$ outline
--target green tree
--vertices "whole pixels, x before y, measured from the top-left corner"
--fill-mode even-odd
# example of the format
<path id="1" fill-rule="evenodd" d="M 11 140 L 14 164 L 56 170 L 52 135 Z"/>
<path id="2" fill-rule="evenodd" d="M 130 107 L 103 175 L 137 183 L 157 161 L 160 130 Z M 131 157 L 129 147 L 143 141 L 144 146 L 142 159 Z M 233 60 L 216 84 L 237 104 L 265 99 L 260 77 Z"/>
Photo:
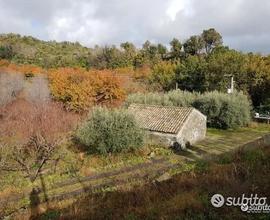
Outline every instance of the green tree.
<path id="1" fill-rule="evenodd" d="M 204 30 L 201 36 L 204 41 L 205 45 L 205 50 L 207 54 L 211 53 L 212 49 L 218 46 L 221 46 L 222 44 L 223 43 L 221 34 L 217 32 L 214 28 L 211 28 L 207 30 Z"/>
<path id="2" fill-rule="evenodd" d="M 111 69 L 122 67 L 126 67 L 131 65 L 133 64 L 133 60 L 126 51 L 122 51 L 117 48 L 117 47 L 113 45 L 114 46 L 106 46 L 102 48 L 97 47 L 95 53 L 89 58 L 89 62 L 90 66 L 95 68 L 102 69 L 108 68 Z"/>
<path id="3" fill-rule="evenodd" d="M 136 54 L 136 49 L 135 45 L 129 42 L 124 42 L 126 43 L 121 43 L 120 46 L 123 50 L 124 48 L 125 53 L 130 57 L 134 57 Z"/>
<path id="4" fill-rule="evenodd" d="M 192 36 L 185 42 L 183 46 L 184 46 L 184 50 L 186 54 L 195 55 L 200 53 L 204 46 L 204 42 L 201 36 L 193 35 L 195 36 Z"/>
<path id="5" fill-rule="evenodd" d="M 206 81 L 207 85 L 206 84 L 207 89 L 211 91 L 213 90 L 217 90 L 226 92 L 227 89 L 230 85 L 230 76 L 234 76 L 236 90 L 237 89 L 246 91 L 247 89 L 248 77 L 247 79 L 245 68 L 246 63 L 246 59 L 245 55 L 239 52 L 232 50 L 222 48 L 219 50 L 215 50 L 211 53 L 207 59 L 207 68 L 205 74 Z"/>
<path id="6" fill-rule="evenodd" d="M 180 89 L 191 91 L 198 91 L 202 92 L 206 90 L 207 88 L 206 76 L 207 64 L 205 58 L 203 57 L 188 55 L 183 61 L 177 65 L 176 74 L 177 74 L 176 78 Z"/>
<path id="7" fill-rule="evenodd" d="M 177 65 L 170 62 L 166 62 L 164 61 L 157 64 L 153 67 L 152 73 L 149 77 L 150 83 L 156 85 L 166 91 L 171 89 L 174 88 L 175 88 L 176 70 Z"/>
<path id="8" fill-rule="evenodd" d="M 137 53 L 135 45 L 129 42 L 124 42 L 126 43 L 122 43 L 120 46 L 124 51 L 124 53 L 122 55 L 125 57 L 122 59 L 125 59 L 125 64 L 126 62 L 127 66 L 132 66 Z"/>
<path id="9" fill-rule="evenodd" d="M 151 66 L 156 64 L 161 61 L 161 55 L 159 53 L 158 46 L 154 44 L 147 40 L 143 45 L 142 49 L 139 56 L 141 62 L 140 65 L 141 66 L 146 64 L 147 65 L 151 65 Z"/>
<path id="10" fill-rule="evenodd" d="M 249 94 L 250 94 L 252 101 L 255 106 L 264 105 L 270 98 L 270 57 L 263 57 L 260 55 L 251 53 L 247 55 L 246 74 L 247 74 L 246 81 L 246 86 Z"/>
<path id="11" fill-rule="evenodd" d="M 160 43 L 157 45 L 158 53 L 162 56 L 167 53 L 167 49 L 165 45 L 164 47 L 164 45 Z"/>
<path id="12" fill-rule="evenodd" d="M 176 59 L 180 58 L 182 53 L 181 52 L 182 48 L 182 44 L 178 39 L 174 38 L 170 43 L 171 48 L 171 52 L 172 58 L 176 58 Z"/>

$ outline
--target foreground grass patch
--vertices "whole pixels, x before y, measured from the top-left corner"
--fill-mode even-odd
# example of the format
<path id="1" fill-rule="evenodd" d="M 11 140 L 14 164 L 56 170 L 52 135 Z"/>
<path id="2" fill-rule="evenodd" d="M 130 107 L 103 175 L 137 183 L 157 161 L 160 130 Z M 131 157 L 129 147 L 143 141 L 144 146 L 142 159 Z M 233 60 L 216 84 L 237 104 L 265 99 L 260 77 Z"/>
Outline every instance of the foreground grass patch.
<path id="1" fill-rule="evenodd" d="M 232 155 L 233 161 L 227 164 L 222 164 L 217 161 L 202 162 L 198 162 L 193 171 L 176 175 L 170 180 L 156 184 L 150 184 L 143 187 L 136 188 L 127 192 L 121 191 L 92 195 L 81 199 L 67 208 L 54 210 L 61 213 L 61 218 L 92 219 L 184 219 L 259 219 L 267 219 L 267 214 L 247 214 L 241 211 L 239 207 L 228 207 L 224 206 L 218 209 L 213 207 L 210 203 L 211 196 L 216 193 L 220 193 L 226 196 L 238 196 L 244 193 L 248 195 L 256 193 L 261 196 L 270 197 L 269 179 L 270 173 L 270 148 L 266 147 L 259 150 L 239 151 Z"/>

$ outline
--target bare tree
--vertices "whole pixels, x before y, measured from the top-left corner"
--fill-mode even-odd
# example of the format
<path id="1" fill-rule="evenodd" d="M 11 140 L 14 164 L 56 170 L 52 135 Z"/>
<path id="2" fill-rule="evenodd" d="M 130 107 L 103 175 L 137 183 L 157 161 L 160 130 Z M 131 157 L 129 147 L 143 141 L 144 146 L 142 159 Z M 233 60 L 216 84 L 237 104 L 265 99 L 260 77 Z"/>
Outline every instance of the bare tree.
<path id="1" fill-rule="evenodd" d="M 12 148 L 7 149 L 7 146 L 3 145 L 0 148 L 1 153 L 0 158 L 0 169 L 6 171 L 23 171 L 27 176 L 33 183 L 37 178 L 43 172 L 44 168 L 48 161 L 57 161 L 60 159 L 54 157 L 54 155 L 56 148 L 60 143 L 59 141 L 49 142 L 40 134 L 36 134 L 30 138 L 30 139 L 26 144 L 13 146 Z"/>

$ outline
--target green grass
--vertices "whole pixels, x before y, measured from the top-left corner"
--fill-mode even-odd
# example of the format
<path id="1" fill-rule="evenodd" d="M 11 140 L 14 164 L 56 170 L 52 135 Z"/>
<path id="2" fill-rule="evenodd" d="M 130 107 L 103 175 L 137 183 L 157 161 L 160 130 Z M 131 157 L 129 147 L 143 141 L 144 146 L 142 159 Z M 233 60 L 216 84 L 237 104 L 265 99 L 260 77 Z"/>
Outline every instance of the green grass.
<path id="1" fill-rule="evenodd" d="M 205 140 L 204 140 L 192 147 L 191 147 L 189 152 L 193 155 L 197 156 L 213 154 L 215 155 L 224 153 L 233 150 L 246 143 L 256 139 L 270 132 L 270 125 L 264 124 L 254 124 L 253 127 L 234 129 L 236 130 L 220 130 L 211 128 L 207 130 L 207 134 Z"/>

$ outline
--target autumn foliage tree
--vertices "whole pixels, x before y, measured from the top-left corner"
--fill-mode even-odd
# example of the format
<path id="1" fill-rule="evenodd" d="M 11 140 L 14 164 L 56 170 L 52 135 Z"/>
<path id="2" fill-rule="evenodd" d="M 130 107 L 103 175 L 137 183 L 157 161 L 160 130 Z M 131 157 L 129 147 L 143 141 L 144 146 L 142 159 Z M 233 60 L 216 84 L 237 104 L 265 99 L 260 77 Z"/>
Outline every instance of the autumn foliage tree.
<path id="1" fill-rule="evenodd" d="M 112 71 L 97 71 L 87 71 L 83 69 L 77 68 L 60 68 L 49 71 L 48 75 L 50 82 L 51 92 L 54 98 L 65 103 L 66 107 L 71 110 L 80 111 L 86 110 L 95 104 L 107 104 L 112 105 L 120 101 L 125 97 L 125 93 L 121 85 L 121 79 L 115 75 Z"/>

